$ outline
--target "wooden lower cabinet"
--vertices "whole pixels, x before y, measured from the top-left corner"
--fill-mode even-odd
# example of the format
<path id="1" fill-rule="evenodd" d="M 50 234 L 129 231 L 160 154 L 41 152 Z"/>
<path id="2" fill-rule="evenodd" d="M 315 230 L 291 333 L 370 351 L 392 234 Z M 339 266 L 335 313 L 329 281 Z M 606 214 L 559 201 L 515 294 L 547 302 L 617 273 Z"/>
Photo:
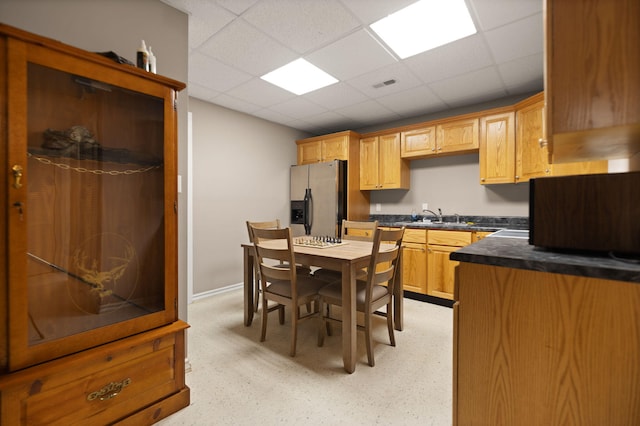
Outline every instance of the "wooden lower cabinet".
<path id="1" fill-rule="evenodd" d="M 151 424 L 189 405 L 189 389 L 185 384 L 185 343 L 184 332 L 188 325 L 180 320 L 172 324 L 56 360 L 0 377 L 0 425 L 13 425 L 128 424 L 136 425 Z"/>
<path id="2" fill-rule="evenodd" d="M 626 425 L 639 424 L 640 414 L 640 284 L 634 283 L 501 267 L 463 262 L 458 267 L 457 293 L 454 308 L 453 425 Z"/>
<path id="3" fill-rule="evenodd" d="M 402 278 L 404 290 L 422 294 L 426 294 L 427 290 L 427 263 L 426 240 L 427 230 L 421 229 L 406 229 L 403 239 L 402 248 Z"/>
<path id="4" fill-rule="evenodd" d="M 429 230 L 427 237 L 427 253 L 428 261 L 427 294 L 433 296 L 453 300 L 455 285 L 455 268 L 459 262 L 450 260 L 449 257 L 451 253 L 472 243 L 472 232 L 464 231 Z"/>

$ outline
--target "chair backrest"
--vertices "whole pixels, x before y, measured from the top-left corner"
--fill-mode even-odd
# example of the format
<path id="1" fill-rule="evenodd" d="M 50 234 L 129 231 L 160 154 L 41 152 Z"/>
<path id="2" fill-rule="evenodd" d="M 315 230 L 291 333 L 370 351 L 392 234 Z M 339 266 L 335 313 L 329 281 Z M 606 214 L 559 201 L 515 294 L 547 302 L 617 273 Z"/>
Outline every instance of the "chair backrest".
<path id="1" fill-rule="evenodd" d="M 281 228 L 279 219 L 275 219 L 270 221 L 246 221 L 249 237 L 249 241 L 253 244 L 253 237 L 252 228 L 269 229 L 279 229 Z"/>
<path id="2" fill-rule="evenodd" d="M 343 220 L 342 223 L 341 238 L 345 240 L 370 241 L 373 241 L 374 235 L 378 225 L 378 221 L 369 222 L 367 221 L 359 221 Z"/>
<path id="3" fill-rule="evenodd" d="M 290 228 L 272 229 L 250 227 L 260 272 L 264 282 L 282 281 L 284 280 L 291 281 L 292 285 L 295 291 L 296 277 L 295 260 L 293 246 L 292 236 Z"/>
<path id="4" fill-rule="evenodd" d="M 402 240 L 404 235 L 405 227 L 398 229 L 387 229 L 377 228 L 374 237 L 370 264 L 368 269 L 366 303 L 370 303 L 372 288 L 376 285 L 380 285 L 386 283 L 389 294 L 393 293 L 395 282 L 396 271 L 399 266 Z"/>

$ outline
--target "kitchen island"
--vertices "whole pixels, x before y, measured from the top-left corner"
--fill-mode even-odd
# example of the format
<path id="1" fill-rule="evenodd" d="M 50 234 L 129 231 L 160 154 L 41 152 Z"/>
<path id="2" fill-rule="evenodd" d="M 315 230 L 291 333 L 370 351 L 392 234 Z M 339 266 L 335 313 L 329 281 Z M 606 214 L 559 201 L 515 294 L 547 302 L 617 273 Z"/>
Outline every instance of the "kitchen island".
<path id="1" fill-rule="evenodd" d="M 459 261 L 454 308 L 453 424 L 638 424 L 640 417 L 640 264 L 612 258 L 606 255 L 590 255 L 553 252 L 531 246 L 526 239 L 504 238 L 486 238 L 451 254 L 451 259 Z"/>

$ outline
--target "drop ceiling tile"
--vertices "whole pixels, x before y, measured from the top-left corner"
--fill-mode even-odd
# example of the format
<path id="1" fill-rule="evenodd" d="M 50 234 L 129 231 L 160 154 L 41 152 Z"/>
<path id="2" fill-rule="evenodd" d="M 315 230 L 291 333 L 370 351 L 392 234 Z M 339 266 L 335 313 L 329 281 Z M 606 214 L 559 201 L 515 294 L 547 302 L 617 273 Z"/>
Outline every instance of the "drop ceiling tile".
<path id="1" fill-rule="evenodd" d="M 331 42 L 356 29 L 360 24 L 351 13 L 337 0 L 324 0 L 320 1 L 306 0 L 279 0 L 277 1 L 264 1 L 258 2 L 244 14 L 243 18 L 257 28 L 300 54 L 304 54 L 311 50 Z"/>
<path id="2" fill-rule="evenodd" d="M 222 92 L 230 89 L 246 81 L 250 80 L 252 76 L 224 64 L 217 60 L 196 52 L 191 52 L 189 64 L 189 83 L 195 83 L 213 90 Z"/>
<path id="3" fill-rule="evenodd" d="M 495 60 L 498 64 L 510 61 L 519 58 L 542 52 L 544 51 L 543 40 L 543 26 L 542 13 L 535 15 L 490 31 L 485 32 L 485 36 Z"/>
<path id="4" fill-rule="evenodd" d="M 363 102 L 369 98 L 365 95 L 342 81 L 337 83 L 315 91 L 303 95 L 303 97 L 328 109 L 335 109 Z"/>
<path id="5" fill-rule="evenodd" d="M 221 6 L 235 14 L 240 15 L 260 0 L 216 0 L 216 3 Z"/>
<path id="6" fill-rule="evenodd" d="M 475 13 L 481 29 L 486 31 L 535 14 L 542 13 L 543 0 L 469 0 L 471 8 Z"/>
<path id="7" fill-rule="evenodd" d="M 207 101 L 212 101 L 215 97 L 220 95 L 221 92 L 208 88 L 192 82 L 189 82 L 188 87 L 188 95 L 191 97 L 195 97 Z"/>
<path id="8" fill-rule="evenodd" d="M 406 66 L 424 82 L 429 83 L 449 78 L 487 67 L 493 64 L 491 53 L 481 35 L 474 35 L 420 54 L 416 55 L 405 60 Z"/>
<path id="9" fill-rule="evenodd" d="M 427 114 L 433 112 L 440 111 L 446 109 L 447 105 L 439 98 L 426 86 L 422 86 L 382 97 L 376 100 L 381 103 L 391 110 L 404 117 L 410 117 Z"/>
<path id="10" fill-rule="evenodd" d="M 243 112 L 249 114 L 253 113 L 261 109 L 261 106 L 230 96 L 227 94 L 222 94 L 212 99 L 212 102 L 216 104 L 236 111 Z"/>
<path id="11" fill-rule="evenodd" d="M 252 115 L 270 121 L 278 123 L 289 123 L 295 121 L 294 118 L 281 113 L 271 109 L 265 108 L 252 113 Z"/>
<path id="12" fill-rule="evenodd" d="M 232 96 L 262 107 L 268 107 L 275 104 L 278 104 L 295 97 L 292 93 L 278 87 L 261 79 L 256 77 L 228 91 L 228 94 Z"/>
<path id="13" fill-rule="evenodd" d="M 339 114 L 363 123 L 378 123 L 391 121 L 402 118 L 398 114 L 383 106 L 374 100 L 370 100 L 362 103 L 341 108 L 334 110 Z"/>
<path id="14" fill-rule="evenodd" d="M 212 19 L 207 15 L 189 15 L 189 45 L 190 49 L 195 49 L 202 45 L 202 44 L 235 18 L 235 16 L 223 10 L 220 12 L 212 15 L 216 18 Z"/>
<path id="15" fill-rule="evenodd" d="M 449 79 L 433 83 L 429 85 L 435 94 L 451 107 L 463 106 L 491 100 L 506 96 L 507 93 L 497 71 L 494 67 L 489 67 L 482 70 L 476 71 Z"/>
<path id="16" fill-rule="evenodd" d="M 307 56 L 307 60 L 330 74 L 340 80 L 346 80 L 390 64 L 394 63 L 395 59 L 371 36 L 365 30 L 360 30 L 345 37 Z"/>
<path id="17" fill-rule="evenodd" d="M 270 109 L 296 119 L 303 119 L 310 116 L 319 114 L 327 111 L 327 109 L 308 100 L 300 97 L 296 97 L 276 105 L 271 106 Z"/>
<path id="18" fill-rule="evenodd" d="M 535 90 L 543 90 L 543 77 L 544 73 L 543 66 L 543 54 L 536 54 L 501 64 L 497 67 L 508 91 L 513 94 L 522 93 Z"/>
<path id="19" fill-rule="evenodd" d="M 296 54 L 240 19 L 233 22 L 207 41 L 199 48 L 200 52 L 219 60 L 224 63 L 256 76 L 260 76 L 281 66 L 297 58 Z"/>
<path id="20" fill-rule="evenodd" d="M 374 1 L 370 0 L 342 0 L 344 6 L 351 10 L 360 20 L 363 24 L 368 25 L 401 9 L 417 1 L 418 0 L 378 0 Z"/>
<path id="21" fill-rule="evenodd" d="M 402 91 L 421 85 L 421 82 L 403 63 L 397 62 L 387 66 L 370 72 L 347 81 L 348 84 L 356 88 L 371 98 L 376 98 Z M 389 80 L 395 80 L 395 83 L 377 88 L 373 86 Z"/>

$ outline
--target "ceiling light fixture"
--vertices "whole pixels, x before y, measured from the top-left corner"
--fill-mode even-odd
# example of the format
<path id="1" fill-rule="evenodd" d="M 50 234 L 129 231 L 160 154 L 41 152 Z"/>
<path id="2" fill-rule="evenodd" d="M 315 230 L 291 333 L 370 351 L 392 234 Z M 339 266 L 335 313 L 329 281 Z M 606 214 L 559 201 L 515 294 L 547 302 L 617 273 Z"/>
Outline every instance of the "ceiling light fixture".
<path id="1" fill-rule="evenodd" d="M 464 0 L 421 0 L 372 24 L 371 29 L 402 59 L 409 57 L 471 35 L 477 32 Z"/>
<path id="2" fill-rule="evenodd" d="M 301 95 L 338 82 L 335 78 L 302 58 L 300 58 L 264 75 L 260 78 L 297 95 Z"/>

